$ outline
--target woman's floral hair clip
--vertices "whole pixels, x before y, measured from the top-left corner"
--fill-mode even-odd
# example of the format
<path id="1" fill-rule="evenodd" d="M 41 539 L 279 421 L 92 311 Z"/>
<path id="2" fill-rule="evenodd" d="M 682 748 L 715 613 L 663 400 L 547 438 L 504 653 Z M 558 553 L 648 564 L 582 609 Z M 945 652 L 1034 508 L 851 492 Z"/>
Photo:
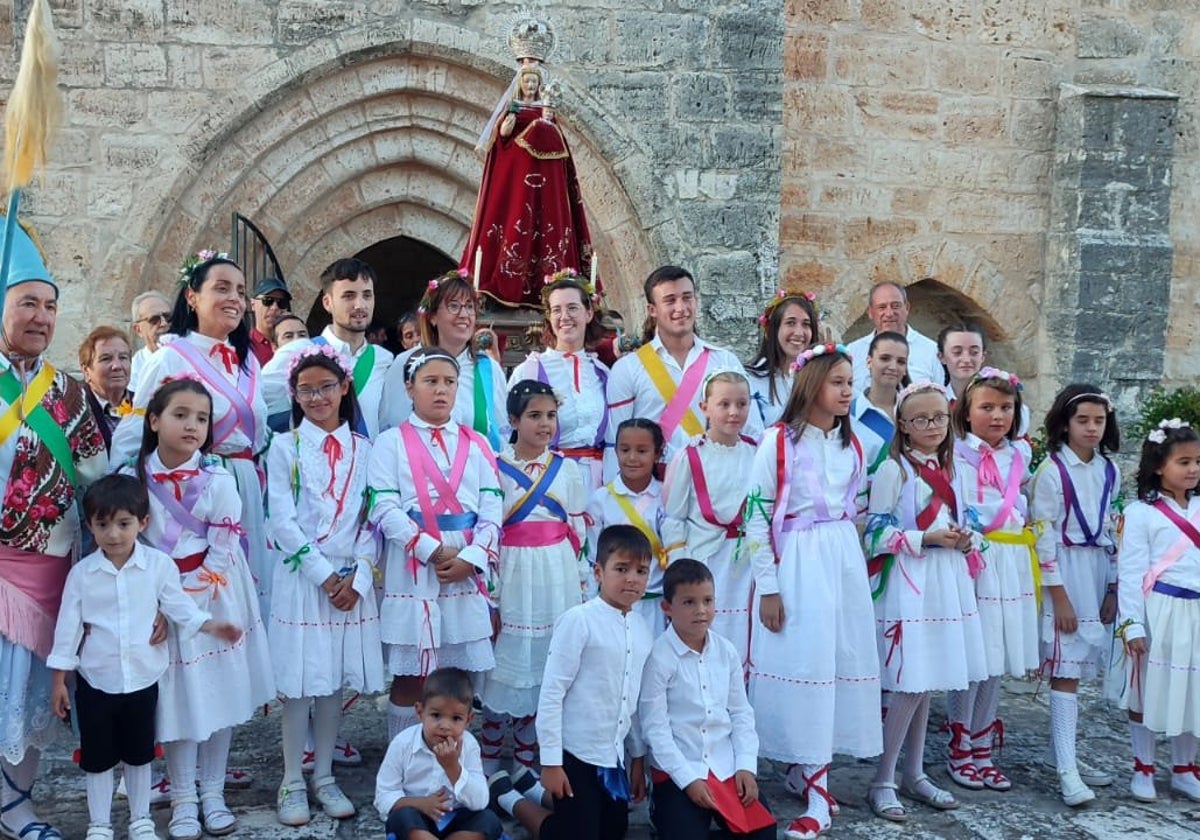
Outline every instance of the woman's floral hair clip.
<path id="1" fill-rule="evenodd" d="M 812 304 L 813 310 L 819 317 L 820 311 L 815 294 L 811 292 L 791 292 L 785 289 L 780 289 L 768 301 L 762 313 L 758 316 L 757 321 L 760 327 L 765 330 L 775 309 L 785 301 L 789 299 L 800 298 L 806 300 Z"/>
<path id="2" fill-rule="evenodd" d="M 435 347 L 417 349 L 406 359 L 404 367 L 405 381 L 408 382 L 412 380 L 418 370 L 426 364 L 435 361 L 446 361 L 452 364 L 457 372 L 461 369 L 458 360 L 448 352 Z"/>
<path id="3" fill-rule="evenodd" d="M 292 357 L 287 367 L 287 379 L 289 391 L 294 397 L 294 380 L 295 372 L 304 361 L 315 357 L 324 356 L 334 361 L 348 379 L 353 379 L 353 368 L 346 356 L 328 344 L 313 342 Z"/>
<path id="4" fill-rule="evenodd" d="M 419 315 L 428 314 L 432 308 L 432 298 L 442 284 L 448 280 L 456 278 L 464 280 L 470 285 L 470 272 L 465 268 L 458 268 L 428 281 L 425 292 L 419 302 L 417 309 Z"/>
<path id="5" fill-rule="evenodd" d="M 954 400 L 954 395 L 946 386 L 927 379 L 923 379 L 912 383 L 900 390 L 897 395 L 896 404 L 898 408 L 907 398 L 919 393 L 933 391 L 939 393 L 946 398 L 948 402 Z"/>
<path id="6" fill-rule="evenodd" d="M 989 366 L 982 368 L 974 378 L 971 384 L 976 384 L 991 379 L 1001 379 L 1007 381 L 1012 387 L 1018 391 L 1023 390 L 1023 385 L 1018 377 L 1013 373 Z"/>
<path id="7" fill-rule="evenodd" d="M 818 357 L 831 354 L 840 354 L 851 360 L 847 347 L 843 344 L 834 344 L 830 343 L 816 345 L 800 353 L 797 358 L 790 366 L 793 373 L 800 371 L 807 363 Z"/>
<path id="8" fill-rule="evenodd" d="M 1161 445 L 1165 443 L 1167 438 L 1168 433 L 1172 430 L 1177 430 L 1185 428 L 1190 428 L 1190 424 L 1180 418 L 1164 419 L 1160 421 L 1157 428 L 1148 434 L 1147 440 L 1153 443 Z"/>
<path id="9" fill-rule="evenodd" d="M 567 268 L 550 274 L 544 275 L 543 280 L 544 286 L 549 286 L 557 282 L 568 281 L 579 285 L 591 301 L 593 308 L 599 308 L 601 301 L 601 296 L 590 281 L 573 268 Z"/>
<path id="10" fill-rule="evenodd" d="M 225 252 L 220 252 L 210 249 L 202 249 L 194 254 L 190 255 L 185 259 L 180 268 L 180 284 L 185 285 L 191 281 L 191 275 L 196 266 L 214 259 L 229 259 L 229 255 Z"/>

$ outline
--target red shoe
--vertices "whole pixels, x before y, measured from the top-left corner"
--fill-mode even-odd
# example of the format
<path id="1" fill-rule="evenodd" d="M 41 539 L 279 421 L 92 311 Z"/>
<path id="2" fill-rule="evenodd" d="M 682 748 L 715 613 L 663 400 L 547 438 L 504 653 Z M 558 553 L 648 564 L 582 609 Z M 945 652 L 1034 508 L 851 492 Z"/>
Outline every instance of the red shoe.
<path id="1" fill-rule="evenodd" d="M 790 840 L 812 840 L 829 831 L 831 826 L 831 821 L 823 825 L 813 818 L 808 816 L 803 816 L 790 822 L 783 835 Z"/>
<path id="2" fill-rule="evenodd" d="M 974 762 L 974 755 L 969 734 L 965 725 L 957 722 L 950 722 L 951 738 L 947 763 L 947 772 L 952 781 L 962 787 L 971 790 L 982 790 L 985 785 Z"/>

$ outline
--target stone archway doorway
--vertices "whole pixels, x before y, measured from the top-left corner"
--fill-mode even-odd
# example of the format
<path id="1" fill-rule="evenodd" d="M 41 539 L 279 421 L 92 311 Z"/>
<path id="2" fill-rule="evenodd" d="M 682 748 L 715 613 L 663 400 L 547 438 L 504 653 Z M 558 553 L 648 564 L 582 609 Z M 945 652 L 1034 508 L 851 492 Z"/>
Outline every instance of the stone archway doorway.
<path id="1" fill-rule="evenodd" d="M 438 248 L 416 238 L 400 235 L 380 240 L 352 255 L 369 264 L 374 270 L 378 279 L 374 321 L 389 327 L 394 326 L 401 315 L 415 310 L 428 281 L 456 267 L 457 261 Z M 320 332 L 331 321 L 318 296 L 314 300 L 306 318 L 311 335 Z"/>

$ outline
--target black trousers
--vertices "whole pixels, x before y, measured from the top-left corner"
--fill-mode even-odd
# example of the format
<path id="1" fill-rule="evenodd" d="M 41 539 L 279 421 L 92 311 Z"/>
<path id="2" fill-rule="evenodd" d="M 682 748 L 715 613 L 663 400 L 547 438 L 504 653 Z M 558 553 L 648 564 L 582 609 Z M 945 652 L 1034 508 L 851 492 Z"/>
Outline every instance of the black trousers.
<path id="1" fill-rule="evenodd" d="M 411 832 L 418 829 L 428 832 L 439 838 L 444 838 L 455 832 L 473 832 L 481 834 L 487 840 L 499 840 L 503 832 L 502 822 L 492 811 L 469 811 L 461 808 L 443 830 L 438 830 L 435 823 L 415 807 L 407 806 L 390 811 L 387 817 L 386 828 L 388 840 L 407 840 Z"/>
<path id="2" fill-rule="evenodd" d="M 693 840 L 707 838 L 714 821 L 720 829 L 718 836 L 724 840 L 728 838 L 749 838 L 753 840 L 776 840 L 777 827 L 772 825 L 747 834 L 735 833 L 731 831 L 725 821 L 717 812 L 699 807 L 669 779 L 660 783 L 655 782 L 651 796 L 652 805 L 651 819 L 660 840 Z"/>
<path id="3" fill-rule="evenodd" d="M 619 840 L 625 836 L 628 826 L 629 803 L 613 799 L 600 781 L 596 767 L 583 761 L 564 751 L 563 767 L 575 796 L 554 800 L 554 812 L 541 824 L 540 840 Z"/>
<path id="4" fill-rule="evenodd" d="M 154 759 L 155 723 L 158 688 L 156 684 L 129 694 L 109 694 L 93 687 L 77 672 L 74 704 L 80 735 L 80 768 L 87 773 L 101 773 L 121 762 L 134 767 L 150 763 Z"/>

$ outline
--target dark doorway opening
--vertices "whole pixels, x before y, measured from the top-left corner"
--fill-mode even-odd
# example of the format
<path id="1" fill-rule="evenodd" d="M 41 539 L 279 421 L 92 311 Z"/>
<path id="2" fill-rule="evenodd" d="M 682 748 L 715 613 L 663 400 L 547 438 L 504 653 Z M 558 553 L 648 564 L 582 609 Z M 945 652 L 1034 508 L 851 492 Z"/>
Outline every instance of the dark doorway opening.
<path id="1" fill-rule="evenodd" d="M 378 279 L 374 320 L 389 328 L 389 344 L 396 343 L 395 325 L 401 315 L 415 310 L 429 280 L 456 268 L 457 261 L 424 242 L 405 236 L 396 236 L 373 244 L 353 256 L 372 265 Z M 316 335 L 329 324 L 330 319 L 318 296 L 307 318 L 307 324 L 310 334 Z"/>

